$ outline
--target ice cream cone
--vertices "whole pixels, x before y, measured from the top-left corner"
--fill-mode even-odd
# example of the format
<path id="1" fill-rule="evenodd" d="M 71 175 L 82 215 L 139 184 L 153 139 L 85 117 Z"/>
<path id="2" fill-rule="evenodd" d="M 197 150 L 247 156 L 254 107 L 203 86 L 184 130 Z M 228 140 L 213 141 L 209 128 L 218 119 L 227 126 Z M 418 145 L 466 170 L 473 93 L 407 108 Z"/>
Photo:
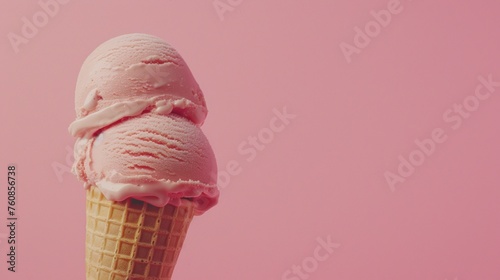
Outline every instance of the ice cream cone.
<path id="1" fill-rule="evenodd" d="M 200 128 L 205 120 L 208 111 L 203 93 L 183 58 L 173 47 L 160 38 L 146 34 L 127 34 L 110 39 L 99 46 L 87 57 L 80 70 L 75 91 L 75 104 L 76 119 L 70 124 L 69 132 L 76 137 L 73 172 L 87 189 L 86 280 L 129 280 L 140 279 L 170 280 L 190 223 L 194 215 L 201 215 L 217 204 L 219 196 L 216 158 L 208 140 Z"/>
<path id="2" fill-rule="evenodd" d="M 107 200 L 97 187 L 91 187 L 87 190 L 86 255 L 86 270 L 87 280 L 126 280 L 170 280 L 189 226 L 194 214 L 194 205 L 191 201 L 182 199 L 182 205 L 174 206 L 169 204 L 164 207 L 156 207 L 150 204 L 134 199 L 129 199 L 119 202 Z"/>

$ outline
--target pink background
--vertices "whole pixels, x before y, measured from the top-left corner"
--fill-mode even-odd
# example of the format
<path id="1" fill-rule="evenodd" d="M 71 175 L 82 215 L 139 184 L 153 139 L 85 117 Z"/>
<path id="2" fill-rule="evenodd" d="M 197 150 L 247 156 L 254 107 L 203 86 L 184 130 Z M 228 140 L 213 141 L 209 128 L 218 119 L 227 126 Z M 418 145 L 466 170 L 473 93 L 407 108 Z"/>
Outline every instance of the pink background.
<path id="1" fill-rule="evenodd" d="M 175 279 L 246 279 L 433 280 L 500 280 L 500 159 L 499 155 L 500 129 L 496 122 L 500 116 L 500 86 L 455 130 L 442 114 L 474 93 L 480 75 L 500 82 L 499 2 L 495 0 L 473 1 L 401 0 L 402 10 L 348 62 L 339 45 L 343 42 L 354 45 L 355 27 L 363 28 L 374 19 L 369 11 L 386 9 L 391 0 L 283 1 L 228 1 L 235 6 L 219 17 L 211 1 L 115 1 L 69 1 L 25 44 L 15 53 L 7 37 L 10 32 L 21 34 L 23 16 L 30 19 L 42 10 L 37 1 L 2 1 L 0 5 L 1 92 L 0 201 L 0 279 L 84 279 L 85 196 L 81 184 L 68 172 L 57 175 L 53 167 L 68 168 L 73 141 L 66 129 L 74 117 L 73 94 L 79 68 L 85 58 L 97 45 L 114 36 L 135 32 L 149 33 L 162 37 L 176 47 L 188 63 L 205 94 L 210 112 L 203 129 L 210 140 L 217 156 L 219 169 L 224 172 L 228 163 L 235 160 L 240 167 L 223 189 L 219 205 L 193 222 L 175 272 Z M 6 168 L 10 162 L 18 166 L 18 273 L 6 271 Z M 441 128 L 447 137 L 404 182 L 391 189 L 384 176 L 385 171 L 397 173 L 400 155 L 406 158 L 417 149 L 415 139 L 430 138 L 434 128 Z M 250 160 L 237 149 L 250 137 L 267 130 L 275 108 L 297 116 Z M 340 245 L 323 261 L 314 261 L 318 238 L 328 238 Z M 286 273 L 294 264 L 302 267 L 303 277 Z"/>

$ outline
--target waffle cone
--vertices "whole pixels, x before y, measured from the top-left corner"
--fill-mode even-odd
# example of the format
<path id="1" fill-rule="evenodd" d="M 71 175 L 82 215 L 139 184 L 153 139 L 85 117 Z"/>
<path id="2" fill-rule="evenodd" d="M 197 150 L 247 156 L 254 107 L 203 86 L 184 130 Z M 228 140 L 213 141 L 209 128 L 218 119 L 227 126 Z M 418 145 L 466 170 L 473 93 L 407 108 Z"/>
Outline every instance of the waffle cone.
<path id="1" fill-rule="evenodd" d="M 194 213 L 193 204 L 188 201 L 180 206 L 168 205 L 164 207 L 156 207 L 150 204 L 133 199 L 117 202 L 107 200 L 97 187 L 92 187 L 87 191 L 86 256 L 86 270 L 87 280 L 170 280 L 185 237 Z"/>

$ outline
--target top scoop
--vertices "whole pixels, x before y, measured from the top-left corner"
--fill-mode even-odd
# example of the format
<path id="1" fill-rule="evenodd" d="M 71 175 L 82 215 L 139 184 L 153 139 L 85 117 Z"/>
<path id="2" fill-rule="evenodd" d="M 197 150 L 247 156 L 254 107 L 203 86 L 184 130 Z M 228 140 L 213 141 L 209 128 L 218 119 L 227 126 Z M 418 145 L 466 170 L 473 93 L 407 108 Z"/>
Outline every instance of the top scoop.
<path id="1" fill-rule="evenodd" d="M 177 113 L 187 118 L 196 124 L 201 126 L 207 115 L 206 105 L 203 94 L 184 60 L 174 48 L 159 38 L 145 34 L 129 34 L 117 37 L 107 41 L 95 49 L 87 58 L 81 68 L 77 83 L 75 95 L 75 105 L 77 120 L 70 127 L 70 132 L 77 136 L 81 136 L 85 133 L 91 133 L 122 118 L 139 115 L 147 108 L 154 107 L 158 113 L 167 115 L 171 112 Z"/>
<path id="2" fill-rule="evenodd" d="M 169 203 L 176 205 L 180 203 L 180 198 L 190 198 L 195 204 L 197 214 L 201 214 L 216 204 L 219 194 L 216 184 L 217 172 L 215 158 L 208 142 L 197 126 L 201 126 L 208 114 L 203 94 L 184 60 L 174 48 L 159 38 L 145 34 L 129 34 L 114 38 L 102 44 L 91 53 L 83 64 L 78 77 L 75 96 L 75 107 L 77 118 L 69 127 L 70 134 L 78 138 L 75 145 L 75 161 L 73 171 L 86 187 L 93 185 L 99 188 L 109 200 L 120 201 L 130 197 L 145 201 L 160 207 Z M 134 139 L 134 131 L 151 133 L 152 137 L 148 138 Z M 150 158 L 133 157 L 134 152 L 152 156 Z M 143 166 L 144 172 L 135 166 Z M 180 146 L 175 148 L 173 144 Z"/>

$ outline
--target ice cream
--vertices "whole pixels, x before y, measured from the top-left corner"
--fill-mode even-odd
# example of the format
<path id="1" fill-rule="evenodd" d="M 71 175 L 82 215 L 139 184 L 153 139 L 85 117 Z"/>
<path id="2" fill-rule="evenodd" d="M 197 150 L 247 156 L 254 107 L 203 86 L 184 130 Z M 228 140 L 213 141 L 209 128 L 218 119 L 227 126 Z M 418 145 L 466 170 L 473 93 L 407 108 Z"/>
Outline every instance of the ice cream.
<path id="1" fill-rule="evenodd" d="M 112 118 L 122 117 L 126 114 L 135 115 L 140 114 L 136 111 L 149 106 L 156 106 L 160 114 L 168 114 L 170 110 L 185 116 L 196 124 L 202 124 L 207 114 L 206 105 L 203 94 L 186 63 L 176 50 L 161 39 L 147 34 L 128 34 L 111 39 L 97 47 L 87 58 L 82 66 L 78 77 L 75 95 L 75 106 L 78 119 L 71 127 L 72 133 L 81 134 L 82 128 L 88 125 L 84 117 L 93 114 L 100 116 L 102 121 L 110 122 Z M 120 113 L 111 117 L 111 113 Z M 123 106 L 132 107 L 124 110 Z"/>
<path id="2" fill-rule="evenodd" d="M 175 49 L 157 37 L 144 34 L 130 34 L 117 37 L 102 44 L 91 53 L 83 64 L 77 82 L 75 97 L 76 120 L 69 127 L 70 133 L 76 137 L 74 172 L 87 190 L 87 224 L 86 249 L 87 279 L 170 279 L 188 227 L 193 215 L 201 215 L 216 204 L 219 196 L 215 156 L 207 139 L 200 128 L 206 118 L 207 110 L 203 94 L 185 62 Z"/>
<path id="3" fill-rule="evenodd" d="M 177 204 L 181 197 L 192 198 L 197 205 L 195 214 L 201 214 L 217 203 L 218 194 L 216 180 L 217 174 L 215 158 L 208 142 L 197 126 L 203 123 L 207 114 L 207 109 L 203 94 L 185 62 L 175 49 L 157 37 L 144 34 L 131 34 L 117 37 L 102 44 L 85 60 L 78 78 L 75 97 L 75 106 L 77 118 L 70 126 L 70 133 L 78 138 L 75 145 L 75 163 L 73 171 L 86 187 L 93 185 L 98 187 L 109 200 L 121 201 L 129 197 L 139 199 L 159 207 L 164 206 L 168 203 Z"/>
<path id="4" fill-rule="evenodd" d="M 216 174 L 216 165 L 214 156 L 207 139 L 199 128 L 186 119 L 173 114 L 166 116 L 153 113 L 146 113 L 139 117 L 131 118 L 111 126 L 100 133 L 92 142 L 92 148 L 88 156 L 82 163 L 88 181 L 94 182 L 108 199 L 116 201 L 121 201 L 129 197 L 139 199 L 159 207 L 168 204 L 179 205 L 179 198 L 192 198 L 196 205 L 196 213 L 200 214 L 215 204 L 216 190 L 215 186 Z"/>

